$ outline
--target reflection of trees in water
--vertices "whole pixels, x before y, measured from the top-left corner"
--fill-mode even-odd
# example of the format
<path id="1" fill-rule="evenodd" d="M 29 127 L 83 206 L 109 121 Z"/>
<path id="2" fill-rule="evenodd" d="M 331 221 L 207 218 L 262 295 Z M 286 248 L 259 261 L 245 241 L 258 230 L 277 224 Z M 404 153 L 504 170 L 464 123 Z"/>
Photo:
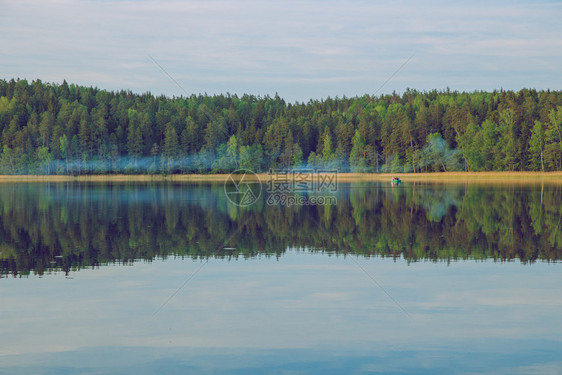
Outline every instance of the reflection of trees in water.
<path id="1" fill-rule="evenodd" d="M 25 274 L 33 271 L 40 274 L 51 269 L 68 271 L 84 267 L 91 267 L 110 262 L 131 262 L 138 259 L 151 260 L 157 257 L 176 256 L 198 258 L 214 257 L 223 258 L 250 257 L 260 254 L 279 256 L 289 247 L 316 251 L 388 256 L 401 256 L 410 261 L 422 260 L 485 259 L 558 260 L 562 253 L 562 189 L 558 186 L 531 187 L 514 186 L 414 185 L 392 188 L 386 185 L 341 185 L 337 195 L 337 206 L 267 206 L 264 199 L 248 208 L 238 207 L 229 204 L 220 184 L 58 184 L 8 184 L 0 186 L 0 273 L 5 274 Z"/>

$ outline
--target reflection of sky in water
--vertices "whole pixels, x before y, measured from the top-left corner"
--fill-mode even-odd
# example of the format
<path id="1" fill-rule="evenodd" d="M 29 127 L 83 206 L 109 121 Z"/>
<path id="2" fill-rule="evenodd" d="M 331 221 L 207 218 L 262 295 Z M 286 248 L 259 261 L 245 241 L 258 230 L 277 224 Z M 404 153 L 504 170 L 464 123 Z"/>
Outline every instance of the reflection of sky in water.
<path id="1" fill-rule="evenodd" d="M 202 263 L 189 260 L 171 259 L 127 266 L 111 266 L 71 273 L 72 280 L 60 274 L 20 279 L 8 278 L 0 282 L 0 333 L 0 373 L 46 373 L 139 374 L 160 371 L 164 373 L 206 372 L 249 373 L 280 373 L 284 370 L 321 373 L 383 372 L 446 373 L 456 372 L 525 373 L 560 373 L 562 369 L 562 326 L 558 323 L 562 310 L 562 298 L 560 264 L 546 263 L 531 264 L 464 261 L 450 264 L 425 262 L 410 264 L 400 260 L 358 258 L 358 262 L 409 312 L 410 318 L 368 278 L 353 260 L 347 258 L 290 251 L 278 259 L 265 257 L 235 261 L 213 259 L 154 316 L 153 314 Z"/>

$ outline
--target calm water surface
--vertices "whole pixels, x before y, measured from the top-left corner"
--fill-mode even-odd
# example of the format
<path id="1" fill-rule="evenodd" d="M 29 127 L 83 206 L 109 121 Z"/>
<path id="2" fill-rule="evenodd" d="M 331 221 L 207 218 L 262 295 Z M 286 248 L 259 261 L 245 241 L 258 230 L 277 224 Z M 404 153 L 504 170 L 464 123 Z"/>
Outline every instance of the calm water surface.
<path id="1" fill-rule="evenodd" d="M 0 184 L 0 374 L 170 374 L 201 373 L 255 374 L 426 373 L 562 374 L 562 222 L 562 187 L 553 185 L 453 185 L 405 184 L 394 188 L 384 183 L 339 184 L 336 206 L 269 206 L 265 194 L 249 208 L 230 205 L 221 184 L 56 184 Z"/>

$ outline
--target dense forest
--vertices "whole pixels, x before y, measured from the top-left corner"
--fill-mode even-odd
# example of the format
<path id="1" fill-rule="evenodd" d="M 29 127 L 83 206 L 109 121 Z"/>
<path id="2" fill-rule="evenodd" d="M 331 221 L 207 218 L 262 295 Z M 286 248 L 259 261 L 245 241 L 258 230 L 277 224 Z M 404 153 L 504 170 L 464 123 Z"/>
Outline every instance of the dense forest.
<path id="1" fill-rule="evenodd" d="M 562 260 L 562 185 L 527 186 L 453 185 L 416 185 L 409 188 L 392 188 L 387 184 L 351 185 L 342 183 L 335 195 L 338 202 L 333 206 L 271 206 L 266 204 L 266 196 L 250 207 L 238 207 L 228 203 L 221 184 L 175 184 L 171 183 L 101 184 L 90 183 L 10 184 L 0 185 L 0 277 L 24 275 L 34 272 L 40 274 L 54 270 L 67 272 L 85 267 L 95 267 L 112 262 L 131 263 L 135 261 L 178 256 L 196 259 L 232 259 L 260 256 L 282 256 L 289 249 L 324 253 L 401 258 L 413 263 L 420 260 L 447 261 L 460 259 L 499 260 L 519 259 L 524 262 Z"/>
<path id="2" fill-rule="evenodd" d="M 220 173 L 242 168 L 258 171 L 299 167 L 336 169 L 342 172 L 515 171 L 547 171 L 562 170 L 562 92 L 529 90 L 462 93 L 449 91 L 420 92 L 408 89 L 404 94 L 311 100 L 307 103 L 288 103 L 280 98 L 229 95 L 177 97 L 155 96 L 149 93 L 140 95 L 127 91 L 114 92 L 64 83 L 58 84 L 13 79 L 0 81 L 0 174 L 75 174 L 138 173 Z"/>

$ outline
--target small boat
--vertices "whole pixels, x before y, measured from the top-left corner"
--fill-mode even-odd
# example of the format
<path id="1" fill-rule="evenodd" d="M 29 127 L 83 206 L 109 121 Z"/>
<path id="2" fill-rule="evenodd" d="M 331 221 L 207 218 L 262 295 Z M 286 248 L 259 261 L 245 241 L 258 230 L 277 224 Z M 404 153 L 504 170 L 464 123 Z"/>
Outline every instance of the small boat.
<path id="1" fill-rule="evenodd" d="M 401 179 L 398 177 L 393 177 L 391 180 L 391 184 L 394 185 L 400 185 L 401 183 Z"/>

